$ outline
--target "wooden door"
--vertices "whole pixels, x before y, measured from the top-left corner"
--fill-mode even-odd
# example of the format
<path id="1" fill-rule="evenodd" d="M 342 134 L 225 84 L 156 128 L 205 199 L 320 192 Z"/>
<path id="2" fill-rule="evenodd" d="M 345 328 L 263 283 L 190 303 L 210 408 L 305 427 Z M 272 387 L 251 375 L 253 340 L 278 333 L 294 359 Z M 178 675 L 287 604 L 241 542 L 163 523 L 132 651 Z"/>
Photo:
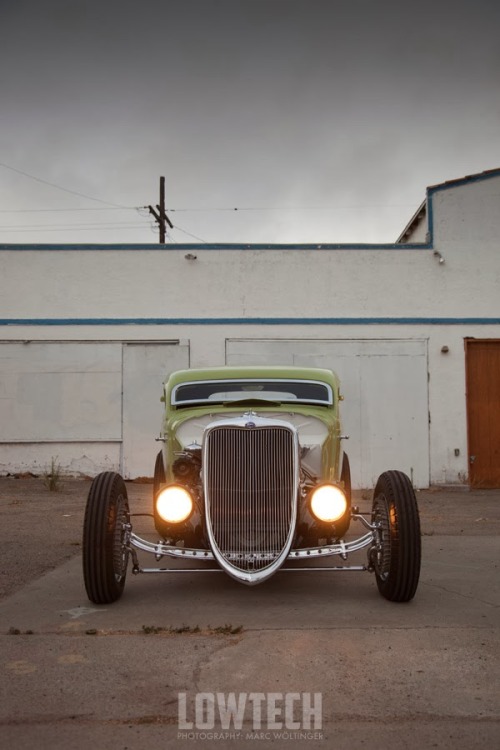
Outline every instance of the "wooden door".
<path id="1" fill-rule="evenodd" d="M 467 416 L 468 422 L 469 473 L 470 483 L 474 487 L 500 488 L 500 340 L 472 340 L 466 340 Z"/>

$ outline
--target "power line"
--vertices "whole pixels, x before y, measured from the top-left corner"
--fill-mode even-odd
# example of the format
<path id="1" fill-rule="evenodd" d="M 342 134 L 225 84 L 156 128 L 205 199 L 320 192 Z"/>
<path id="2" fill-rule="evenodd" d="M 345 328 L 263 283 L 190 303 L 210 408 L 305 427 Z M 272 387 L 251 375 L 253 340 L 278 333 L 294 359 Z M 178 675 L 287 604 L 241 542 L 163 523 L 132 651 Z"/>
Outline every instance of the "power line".
<path id="1" fill-rule="evenodd" d="M 177 225 L 176 224 L 173 228 L 178 231 L 182 232 L 188 236 L 189 236 L 204 243 L 204 244 L 208 244 L 207 241 L 199 237 L 198 236 L 188 232 Z"/>
<path id="2" fill-rule="evenodd" d="M 61 191 L 72 194 L 85 199 L 98 202 L 115 208 L 128 208 L 128 207 L 88 195 L 82 193 L 56 184 L 16 168 L 1 162 L 0 161 L 0 166 L 23 176 Z"/>
<path id="3" fill-rule="evenodd" d="M 70 224 L 66 223 L 50 224 L 29 224 L 28 226 L 19 224 L 9 225 L 0 224 L 0 230 L 29 229 L 37 229 L 50 231 L 54 228 L 63 228 L 72 229 L 81 227 L 82 228 L 97 228 L 111 226 L 118 228 L 122 227 L 125 228 L 128 226 L 145 226 L 144 223 L 129 221 L 131 222 L 86 222 Z"/>
<path id="4" fill-rule="evenodd" d="M 349 209 L 348 210 L 371 208 L 408 208 L 415 204 L 362 204 L 342 205 L 336 204 L 328 206 L 294 206 L 254 207 L 223 207 L 201 208 L 168 208 L 168 212 L 223 212 L 276 211 L 328 211 Z"/>
<path id="5" fill-rule="evenodd" d="M 348 206 L 337 205 L 335 206 L 318 206 L 270 207 L 239 207 L 187 208 L 171 208 L 165 209 L 171 212 L 207 212 L 258 211 L 331 211 L 335 209 L 381 208 L 408 208 L 415 204 L 353 204 Z M 86 207 L 72 208 L 21 209 L 0 209 L 0 213 L 39 213 L 62 212 L 88 212 L 122 210 L 139 210 L 149 208 L 142 206 L 117 206 L 93 208 Z"/>
<path id="6" fill-rule="evenodd" d="M 140 229 L 144 230 L 146 228 L 143 224 L 134 226 L 122 227 L 114 227 L 110 226 L 102 227 L 97 227 L 91 226 L 85 227 L 42 229 L 37 228 L 21 229 L 8 229 L 9 233 L 24 233 L 35 232 L 39 233 L 44 231 L 49 232 L 64 232 L 69 230 L 73 232 L 86 231 L 90 230 L 95 231 L 103 230 L 106 231 L 116 231 Z"/>
<path id="7" fill-rule="evenodd" d="M 0 213 L 41 213 L 64 212 L 97 212 L 123 210 L 129 211 L 132 210 L 139 210 L 140 207 L 123 207 L 115 206 L 117 207 L 79 208 L 60 208 L 38 209 L 0 209 Z"/>
<path id="8" fill-rule="evenodd" d="M 203 212 L 208 213 L 213 212 L 284 211 L 321 211 L 344 210 L 372 208 L 408 208 L 415 204 L 353 204 L 347 206 L 343 205 L 325 206 L 251 207 L 235 207 L 191 208 L 171 208 L 165 209 L 171 212 Z M 146 206 L 119 206 L 115 206 L 92 208 L 87 207 L 81 208 L 57 208 L 35 209 L 0 209 L 0 213 L 40 213 L 63 212 L 86 212 L 107 211 L 124 210 L 129 211 L 131 210 L 138 211 L 149 208 Z"/>

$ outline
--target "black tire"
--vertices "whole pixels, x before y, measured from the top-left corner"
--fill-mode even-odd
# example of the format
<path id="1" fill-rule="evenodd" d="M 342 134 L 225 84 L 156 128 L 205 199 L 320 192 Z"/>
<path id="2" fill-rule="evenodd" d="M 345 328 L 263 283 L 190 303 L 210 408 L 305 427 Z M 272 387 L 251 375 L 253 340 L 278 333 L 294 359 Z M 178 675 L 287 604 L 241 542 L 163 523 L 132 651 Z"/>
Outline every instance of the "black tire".
<path id="1" fill-rule="evenodd" d="M 347 453 L 343 453 L 343 458 L 340 479 L 343 483 L 343 487 L 347 502 L 347 510 L 345 516 L 335 524 L 335 536 L 339 539 L 343 538 L 346 534 L 350 526 L 351 520 L 351 478 L 349 461 Z"/>
<path id="2" fill-rule="evenodd" d="M 153 492 L 153 512 L 155 527 L 157 530 L 164 538 L 167 534 L 165 523 L 158 514 L 156 510 L 156 497 L 161 485 L 165 483 L 166 479 L 162 451 L 160 451 L 156 458 L 154 471 Z"/>
<path id="3" fill-rule="evenodd" d="M 113 472 L 103 472 L 93 480 L 88 496 L 84 521 L 83 546 L 83 568 L 85 587 L 89 599 L 96 604 L 112 603 L 121 597 L 125 584 L 128 560 L 128 551 L 124 546 L 124 533 L 123 524 L 128 523 L 130 518 L 126 486 L 121 476 Z"/>
<path id="4" fill-rule="evenodd" d="M 370 562 L 374 569 L 378 588 L 383 597 L 394 602 L 409 602 L 414 596 L 418 585 L 421 563 L 421 540 L 419 514 L 415 494 L 410 480 L 407 475 L 399 471 L 386 471 L 379 477 L 374 493 L 372 521 L 380 524 L 379 533 L 380 544 L 378 549 L 372 548 L 370 552 Z"/>
<path id="5" fill-rule="evenodd" d="M 350 507 L 351 504 L 351 498 L 352 494 L 351 483 L 351 477 L 350 466 L 348 457 L 347 453 L 343 453 L 343 458 L 341 474 L 341 480 L 344 484 L 344 491 Z"/>

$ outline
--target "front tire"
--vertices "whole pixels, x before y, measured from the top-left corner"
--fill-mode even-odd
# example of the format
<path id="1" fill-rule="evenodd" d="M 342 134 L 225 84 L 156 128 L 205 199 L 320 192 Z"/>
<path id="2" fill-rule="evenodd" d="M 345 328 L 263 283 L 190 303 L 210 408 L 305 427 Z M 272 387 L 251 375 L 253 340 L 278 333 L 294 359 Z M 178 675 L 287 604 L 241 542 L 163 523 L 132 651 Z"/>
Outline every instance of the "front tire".
<path id="1" fill-rule="evenodd" d="M 379 591 L 386 599 L 396 602 L 409 602 L 414 596 L 418 585 L 421 563 L 421 540 L 419 514 L 416 498 L 410 479 L 404 473 L 397 471 L 387 471 L 380 476 L 375 488 L 372 515 L 372 523 L 378 524 L 377 534 L 379 543 L 370 549 L 370 563 L 374 570 Z"/>
<path id="2" fill-rule="evenodd" d="M 123 592 L 126 577 L 128 560 L 128 551 L 125 546 L 125 532 L 124 525 L 129 522 L 129 510 L 126 486 L 121 476 L 113 472 L 103 472 L 93 480 L 88 496 L 84 521 L 83 548 L 83 568 L 85 588 L 89 599 L 96 604 L 112 603 L 120 598 Z"/>

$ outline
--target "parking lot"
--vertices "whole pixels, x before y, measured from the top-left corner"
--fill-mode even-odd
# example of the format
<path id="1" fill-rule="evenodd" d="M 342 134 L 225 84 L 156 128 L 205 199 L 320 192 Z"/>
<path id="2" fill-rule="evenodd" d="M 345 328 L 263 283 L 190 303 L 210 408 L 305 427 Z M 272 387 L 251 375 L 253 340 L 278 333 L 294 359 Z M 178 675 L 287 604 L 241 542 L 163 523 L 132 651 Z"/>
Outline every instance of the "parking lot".
<path id="1" fill-rule="evenodd" d="M 265 584 L 250 589 L 217 572 L 129 576 L 123 598 L 113 605 L 95 606 L 87 600 L 83 586 L 80 556 L 83 513 L 89 482 L 65 479 L 59 492 L 48 492 L 39 478 L 0 478 L 2 564 L 0 572 L 0 636 L 2 643 L 2 690 L 0 740 L 3 747 L 24 748 L 188 748 L 198 744 L 224 748 L 243 747 L 374 748 L 478 748 L 496 750 L 500 745 L 500 583 L 500 490 L 460 490 L 418 491 L 423 535 L 423 562 L 420 586 L 413 602 L 395 605 L 381 598 L 370 573 L 280 572 Z M 241 729 L 223 730 L 217 714 L 213 728 L 198 728 L 195 713 L 196 696 L 202 694 L 277 694 L 277 712 L 288 694 L 321 694 L 321 727 L 306 731 L 295 715 L 297 729 L 287 723 L 284 711 L 275 715 L 276 730 L 246 714 Z M 133 512 L 149 512 L 151 484 L 127 483 Z M 186 696 L 185 729 L 179 724 L 179 694 Z M 369 493 L 356 493 L 361 510 L 369 510 Z M 137 529 L 148 534 L 148 519 L 140 517 Z M 351 561 L 364 561 L 364 551 Z"/>

